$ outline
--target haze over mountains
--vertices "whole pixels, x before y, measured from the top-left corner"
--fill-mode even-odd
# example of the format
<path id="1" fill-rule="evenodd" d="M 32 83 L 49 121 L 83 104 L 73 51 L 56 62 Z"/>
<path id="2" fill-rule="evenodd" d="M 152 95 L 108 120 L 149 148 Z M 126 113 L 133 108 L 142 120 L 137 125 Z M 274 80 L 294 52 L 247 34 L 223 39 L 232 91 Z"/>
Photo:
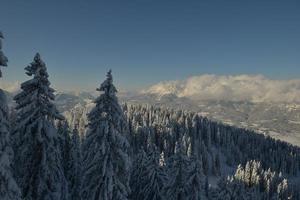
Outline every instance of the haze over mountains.
<path id="1" fill-rule="evenodd" d="M 203 75 L 191 77 L 185 80 L 177 81 L 169 81 L 156 84 L 147 89 L 142 92 L 145 96 L 150 94 L 156 101 L 152 101 L 147 98 L 149 103 L 163 104 L 175 107 L 182 106 L 186 109 L 200 112 L 201 114 L 222 122 L 240 127 L 249 128 L 264 133 L 268 134 L 273 137 L 284 140 L 296 145 L 300 145 L 300 80 L 272 80 L 260 75 L 245 75 L 229 76 Z"/>
<path id="2" fill-rule="evenodd" d="M 126 92 L 120 91 L 118 94 L 120 101 L 132 104 L 148 104 L 198 112 L 202 115 L 214 120 L 233 125 L 254 130 L 291 143 L 295 145 L 300 145 L 300 80 L 272 80 L 260 75 L 244 75 L 228 76 L 208 75 L 192 76 L 184 80 L 167 81 L 161 82 L 144 89 L 139 92 Z M 58 89 L 56 100 L 56 104 L 61 111 L 67 113 L 73 112 L 81 110 L 82 118 L 92 105 L 95 92 L 63 92 Z M 1 83 L 1 87 L 13 94 L 19 87 L 18 83 L 5 84 Z"/>
<path id="3" fill-rule="evenodd" d="M 152 86 L 143 92 L 160 95 L 170 94 L 174 94 L 179 97 L 188 97 L 195 100 L 243 101 L 258 102 L 286 102 L 291 103 L 300 102 L 300 80 L 272 80 L 267 78 L 262 75 L 244 75 L 228 76 L 206 75 L 199 76 L 195 76 L 179 81 L 168 81 L 159 83 Z"/>

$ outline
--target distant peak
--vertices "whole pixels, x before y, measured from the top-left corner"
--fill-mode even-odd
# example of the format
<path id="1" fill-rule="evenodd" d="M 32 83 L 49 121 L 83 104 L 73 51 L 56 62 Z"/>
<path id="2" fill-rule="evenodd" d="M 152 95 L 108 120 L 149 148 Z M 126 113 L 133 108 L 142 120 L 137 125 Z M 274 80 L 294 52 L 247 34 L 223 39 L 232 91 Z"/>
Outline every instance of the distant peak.
<path id="1" fill-rule="evenodd" d="M 239 75 L 223 75 L 205 74 L 203 75 L 190 77 L 184 80 L 166 81 L 155 84 L 146 89 L 141 91 L 142 94 L 154 94 L 159 96 L 163 96 L 173 94 L 179 97 L 187 97 L 196 100 L 206 100 L 229 101 L 238 101 L 261 102 L 300 102 L 300 79 L 288 80 L 277 80 L 269 79 L 261 75 L 249 75 L 245 74 Z"/>

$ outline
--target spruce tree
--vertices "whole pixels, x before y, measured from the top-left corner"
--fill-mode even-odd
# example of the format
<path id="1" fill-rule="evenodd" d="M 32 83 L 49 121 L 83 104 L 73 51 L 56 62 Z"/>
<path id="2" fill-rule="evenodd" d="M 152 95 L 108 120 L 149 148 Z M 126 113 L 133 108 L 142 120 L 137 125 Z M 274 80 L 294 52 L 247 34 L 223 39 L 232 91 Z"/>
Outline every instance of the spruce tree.
<path id="1" fill-rule="evenodd" d="M 71 142 L 70 129 L 69 125 L 67 121 L 59 121 L 57 126 L 57 130 L 59 138 L 59 144 L 61 155 L 61 161 L 64 172 L 65 177 L 69 183 L 69 177 L 70 177 L 72 172 L 71 171 L 70 169 L 71 165 L 71 150 L 72 146 Z"/>
<path id="2" fill-rule="evenodd" d="M 145 177 L 144 177 L 146 169 L 147 155 L 143 148 L 142 147 L 135 157 L 132 168 L 132 170 L 130 182 L 131 192 L 129 200 L 130 199 L 135 200 L 144 198 L 144 194 L 142 192 L 143 185 L 140 183 L 144 182 Z"/>
<path id="3" fill-rule="evenodd" d="M 21 193 L 19 188 L 16 183 L 14 178 L 13 178 L 11 166 L 11 162 L 13 155 L 13 151 L 10 145 L 9 134 L 9 126 L 8 117 L 9 119 L 8 109 L 5 92 L 0 88 L 0 200 L 17 200 L 21 199 Z M 6 58 L 1 50 L 1 39 L 3 36 L 0 31 L 0 66 L 6 66 L 7 62 L 7 58 Z M 0 69 L 0 76 L 2 75 Z"/>
<path id="4" fill-rule="evenodd" d="M 46 66 L 37 52 L 34 58 L 33 62 L 25 68 L 27 76 L 33 76 L 33 78 L 21 84 L 22 91 L 14 97 L 17 105 L 17 129 L 20 140 L 16 160 L 17 173 L 20 179 L 20 184 L 23 194 L 24 200 L 40 200 L 51 199 L 62 200 L 66 199 L 68 194 L 67 185 L 61 161 L 61 154 L 59 146 L 59 138 L 54 123 L 56 119 L 62 120 L 64 118 L 59 113 L 52 101 L 54 100 L 54 89 L 51 89 Z"/>
<path id="5" fill-rule="evenodd" d="M 141 199 L 148 200 L 163 200 L 165 199 L 164 194 L 164 186 L 166 185 L 168 178 L 164 168 L 159 164 L 160 155 L 157 149 L 153 144 L 148 150 L 147 158 L 145 164 L 145 170 L 143 174 L 142 175 L 143 178 L 141 182 L 142 188 L 141 193 L 143 194 L 143 198 Z"/>
<path id="6" fill-rule="evenodd" d="M 2 49 L 2 43 L 1 39 L 2 39 L 4 38 L 2 33 L 0 30 L 0 66 L 5 66 L 6 68 L 8 60 L 7 58 L 4 54 L 1 49 Z M 0 77 L 2 77 L 2 72 L 0 68 Z"/>
<path id="7" fill-rule="evenodd" d="M 291 199 L 291 197 L 289 197 L 288 184 L 288 183 L 287 179 L 284 179 L 277 187 L 277 198 L 281 200 L 287 199 Z"/>
<path id="8" fill-rule="evenodd" d="M 82 164 L 81 159 L 80 137 L 79 136 L 78 125 L 76 125 L 74 130 L 72 131 L 71 138 L 71 148 L 70 157 L 71 157 L 70 161 L 69 176 L 68 178 L 69 180 L 70 196 L 72 200 L 81 200 L 81 196 L 80 192 L 81 186 L 82 173 L 81 164 Z"/>
<path id="9" fill-rule="evenodd" d="M 187 187 L 189 192 L 188 193 L 187 199 L 192 200 L 200 200 L 205 199 L 204 184 L 205 179 L 204 178 L 202 166 L 202 162 L 195 156 L 194 155 L 191 159 L 191 163 L 189 166 L 187 178 L 187 182 L 188 187 Z"/>
<path id="10" fill-rule="evenodd" d="M 183 200 L 187 199 L 188 193 L 188 189 L 186 184 L 187 178 L 187 170 L 189 162 L 188 158 L 183 152 L 183 150 L 180 142 L 178 142 L 177 144 L 176 142 L 175 154 L 169 159 L 168 170 L 169 176 L 169 180 L 167 185 L 165 189 L 165 195 L 167 199 L 174 200 Z"/>
<path id="11" fill-rule="evenodd" d="M 89 124 L 85 140 L 83 146 L 84 155 L 83 162 L 84 163 L 83 170 L 84 174 L 83 178 L 82 199 L 123 200 L 127 200 L 130 192 L 129 183 L 131 161 L 128 154 L 129 144 L 126 138 L 127 132 L 128 131 L 126 119 L 116 97 L 117 90 L 113 84 L 111 70 L 107 73 L 107 77 L 106 79 L 97 90 L 103 93 L 95 100 L 95 106 L 88 115 Z"/>

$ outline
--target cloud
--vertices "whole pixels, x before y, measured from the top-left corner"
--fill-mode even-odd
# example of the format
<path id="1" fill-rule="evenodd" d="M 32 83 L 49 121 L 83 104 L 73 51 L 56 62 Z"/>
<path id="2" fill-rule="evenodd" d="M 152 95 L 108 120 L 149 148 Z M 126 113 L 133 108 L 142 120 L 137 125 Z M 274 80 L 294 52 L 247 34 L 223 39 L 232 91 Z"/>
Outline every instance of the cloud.
<path id="1" fill-rule="evenodd" d="M 202 75 L 200 76 L 194 76 L 187 79 L 186 80 L 161 82 L 152 86 L 147 89 L 142 91 L 142 93 L 148 93 L 160 95 L 170 94 L 174 94 L 180 97 L 187 97 L 198 100 L 214 100 L 237 101 L 266 102 L 300 102 L 300 79 L 288 80 L 275 80 L 269 79 L 261 75 L 243 75 L 229 76 L 207 75 Z"/>
<path id="2" fill-rule="evenodd" d="M 13 93 L 18 91 L 19 89 L 20 91 L 20 82 L 17 81 L 13 82 L 4 82 L 2 79 L 0 82 L 0 88 L 3 90 Z"/>

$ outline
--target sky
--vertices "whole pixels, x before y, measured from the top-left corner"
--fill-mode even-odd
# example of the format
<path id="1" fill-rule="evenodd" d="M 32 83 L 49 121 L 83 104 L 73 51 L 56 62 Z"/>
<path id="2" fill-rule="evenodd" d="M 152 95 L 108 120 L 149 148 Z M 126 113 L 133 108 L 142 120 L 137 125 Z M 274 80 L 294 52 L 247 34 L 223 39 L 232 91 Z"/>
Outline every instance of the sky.
<path id="1" fill-rule="evenodd" d="M 40 53 L 47 66 L 53 87 L 69 90 L 84 89 L 94 89 L 102 82 L 108 69 L 112 69 L 118 87 L 125 89 L 138 89 L 166 80 L 184 79 L 191 76 L 206 74 L 228 75 L 249 74 L 261 74 L 272 79 L 300 79 L 300 0 L 254 0 L 250 1 L 246 0 L 129 0 L 53 0 L 49 1 L 41 0 L 0 0 L 0 27 L 5 37 L 3 44 L 3 51 L 9 59 L 9 67 L 3 70 L 4 76 L 2 81 L 11 82 L 28 80 L 23 70 L 32 60 L 36 52 Z"/>

